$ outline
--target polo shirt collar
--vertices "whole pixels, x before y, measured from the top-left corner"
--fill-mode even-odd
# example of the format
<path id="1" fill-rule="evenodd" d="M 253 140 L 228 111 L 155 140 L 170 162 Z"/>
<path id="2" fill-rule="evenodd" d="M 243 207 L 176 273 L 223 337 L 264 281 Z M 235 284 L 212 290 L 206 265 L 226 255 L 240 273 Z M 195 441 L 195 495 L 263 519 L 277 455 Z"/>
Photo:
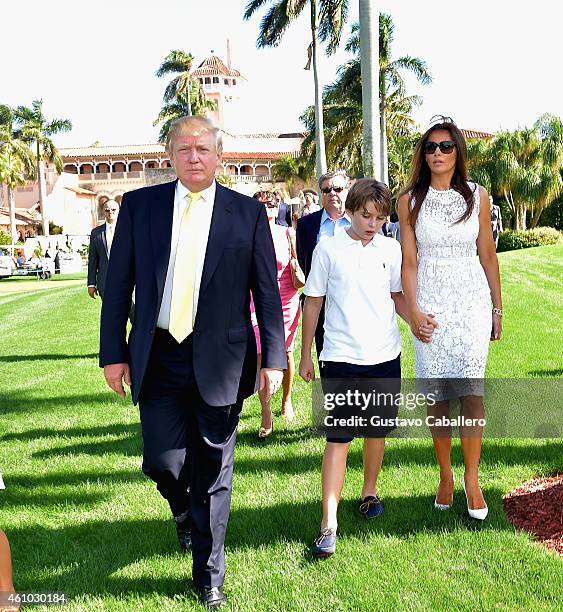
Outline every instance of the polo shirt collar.
<path id="1" fill-rule="evenodd" d="M 360 240 L 355 240 L 348 234 L 348 230 L 340 233 L 338 237 L 346 243 L 347 245 L 352 246 L 359 244 L 364 248 L 364 245 L 362 245 Z M 375 234 L 371 241 L 365 246 L 368 247 L 378 247 L 379 240 L 378 236 L 382 238 L 384 237 L 378 234 Z"/>

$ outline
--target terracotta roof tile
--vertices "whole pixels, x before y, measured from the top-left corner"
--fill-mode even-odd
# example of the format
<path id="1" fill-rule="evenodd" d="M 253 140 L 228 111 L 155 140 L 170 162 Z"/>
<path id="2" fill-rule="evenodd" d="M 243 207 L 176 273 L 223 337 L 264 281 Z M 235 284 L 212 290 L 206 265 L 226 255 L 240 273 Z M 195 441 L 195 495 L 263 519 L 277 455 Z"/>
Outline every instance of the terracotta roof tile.
<path id="1" fill-rule="evenodd" d="M 467 139 L 483 139 L 490 138 L 494 135 L 493 134 L 477 130 L 461 129 L 462 132 Z"/>
<path id="2" fill-rule="evenodd" d="M 240 159 L 248 160 L 253 159 L 277 159 L 283 156 L 289 155 L 295 158 L 299 157 L 299 151 L 294 151 L 290 152 L 224 152 L 221 159 L 230 161 Z"/>
<path id="3" fill-rule="evenodd" d="M 240 77 L 243 75 L 237 70 L 228 68 L 220 58 L 212 54 L 211 56 L 202 61 L 200 65 L 192 72 L 192 76 L 215 76 L 219 75 L 223 76 Z"/>

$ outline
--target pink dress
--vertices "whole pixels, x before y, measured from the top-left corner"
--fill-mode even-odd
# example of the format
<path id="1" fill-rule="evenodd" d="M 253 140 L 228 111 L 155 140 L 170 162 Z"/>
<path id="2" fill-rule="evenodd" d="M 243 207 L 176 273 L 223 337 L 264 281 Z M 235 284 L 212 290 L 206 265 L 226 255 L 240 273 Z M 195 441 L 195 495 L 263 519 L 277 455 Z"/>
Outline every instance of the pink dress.
<path id="1" fill-rule="evenodd" d="M 293 287 L 290 264 L 291 254 L 291 246 L 287 228 L 275 224 L 271 226 L 272 237 L 277 261 L 277 277 L 282 306 L 285 334 L 286 351 L 293 351 L 295 336 L 298 325 L 300 313 L 300 305 L 298 291 Z M 257 352 L 261 353 L 260 336 L 253 302 L 251 298 L 251 318 L 256 339 Z"/>

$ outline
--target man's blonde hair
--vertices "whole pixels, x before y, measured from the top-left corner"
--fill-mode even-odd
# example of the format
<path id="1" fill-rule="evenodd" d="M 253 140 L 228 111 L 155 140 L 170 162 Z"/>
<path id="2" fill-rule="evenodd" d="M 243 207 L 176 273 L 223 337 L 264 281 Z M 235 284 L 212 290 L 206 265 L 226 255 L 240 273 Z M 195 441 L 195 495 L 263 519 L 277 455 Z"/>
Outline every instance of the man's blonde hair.
<path id="1" fill-rule="evenodd" d="M 166 149 L 170 156 L 172 152 L 172 148 L 175 138 L 182 133 L 191 131 L 195 133 L 200 132 L 208 132 L 212 133 L 215 139 L 216 147 L 218 153 L 222 153 L 222 134 L 220 129 L 209 119 L 205 117 L 192 115 L 193 116 L 185 116 L 174 120 L 170 125 L 166 142 Z"/>

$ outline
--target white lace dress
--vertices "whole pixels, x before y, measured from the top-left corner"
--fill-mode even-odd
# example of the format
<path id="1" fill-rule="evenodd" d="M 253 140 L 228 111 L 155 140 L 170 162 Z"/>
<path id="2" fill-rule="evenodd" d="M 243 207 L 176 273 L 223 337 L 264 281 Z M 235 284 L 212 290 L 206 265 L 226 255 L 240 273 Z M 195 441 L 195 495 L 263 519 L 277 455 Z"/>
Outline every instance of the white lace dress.
<path id="1" fill-rule="evenodd" d="M 492 317 L 490 292 L 486 277 L 477 255 L 476 241 L 479 231 L 479 216 L 480 200 L 478 184 L 468 183 L 474 192 L 475 204 L 471 216 L 463 223 L 455 223 L 466 210 L 466 203 L 462 195 L 454 190 L 440 191 L 430 188 L 420 210 L 415 229 L 418 252 L 417 301 L 419 307 L 423 312 L 433 314 L 440 327 L 434 330 L 431 343 L 425 344 L 414 338 L 415 352 L 415 369 L 417 378 L 445 378 L 482 379 L 484 375 L 491 333 Z"/>

